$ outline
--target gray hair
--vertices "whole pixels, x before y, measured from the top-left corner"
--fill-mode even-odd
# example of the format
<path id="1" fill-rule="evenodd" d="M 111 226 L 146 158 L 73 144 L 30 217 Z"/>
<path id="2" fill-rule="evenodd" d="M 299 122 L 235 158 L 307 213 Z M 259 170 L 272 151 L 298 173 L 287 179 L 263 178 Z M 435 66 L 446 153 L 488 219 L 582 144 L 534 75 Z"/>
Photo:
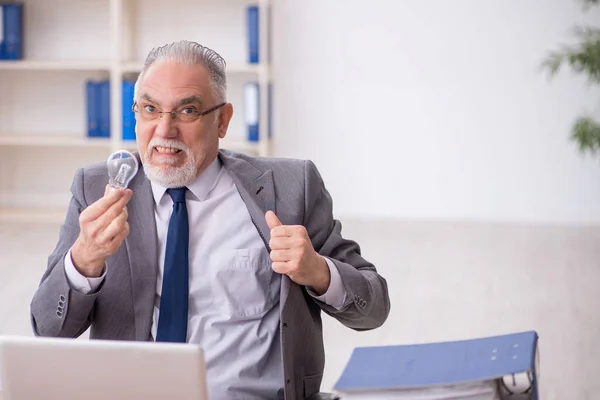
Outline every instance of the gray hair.
<path id="1" fill-rule="evenodd" d="M 149 52 L 135 84 L 134 95 L 137 99 L 138 86 L 148 68 L 156 61 L 169 61 L 189 65 L 200 65 L 204 67 L 208 70 L 210 81 L 215 99 L 219 103 L 226 101 L 226 96 L 227 86 L 225 69 L 226 67 L 226 62 L 216 51 L 192 41 L 183 40 L 154 48 Z"/>

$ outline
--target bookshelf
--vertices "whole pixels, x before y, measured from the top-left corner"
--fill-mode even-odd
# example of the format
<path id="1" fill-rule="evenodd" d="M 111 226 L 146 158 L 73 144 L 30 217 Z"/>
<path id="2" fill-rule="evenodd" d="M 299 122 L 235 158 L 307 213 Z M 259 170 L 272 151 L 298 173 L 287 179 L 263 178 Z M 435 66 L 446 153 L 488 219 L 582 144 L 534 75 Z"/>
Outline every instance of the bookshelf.
<path id="1" fill-rule="evenodd" d="M 269 113 L 268 108 L 271 73 L 269 62 L 270 7 L 272 0 L 201 0 L 193 2 L 174 0 L 167 2 L 159 0 L 56 0 L 50 2 L 35 0 L 12 0 L 24 4 L 23 43 L 23 60 L 0 60 L 0 221 L 61 221 L 70 198 L 70 186 L 75 170 L 80 166 L 104 160 L 114 151 L 121 149 L 136 150 L 135 141 L 122 139 L 122 81 L 135 79 L 140 72 L 144 58 L 151 48 L 182 39 L 193 40 L 216 50 L 227 60 L 228 99 L 234 106 L 234 114 L 226 138 L 221 141 L 221 147 L 250 154 L 270 156 Z M 90 138 L 87 134 L 85 83 L 92 79 L 110 81 L 110 138 Z M 244 120 L 244 84 L 251 81 L 259 84 L 259 137 L 257 141 L 248 140 Z M 259 37 L 260 63 L 248 63 L 247 10 L 248 5 L 259 5 Z"/>

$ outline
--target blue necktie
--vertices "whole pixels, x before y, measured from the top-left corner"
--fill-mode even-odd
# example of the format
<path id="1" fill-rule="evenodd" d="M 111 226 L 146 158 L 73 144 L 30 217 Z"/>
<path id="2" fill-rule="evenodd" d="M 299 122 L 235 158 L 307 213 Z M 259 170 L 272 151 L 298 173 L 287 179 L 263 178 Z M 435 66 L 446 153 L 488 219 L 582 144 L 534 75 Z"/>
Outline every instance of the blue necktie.
<path id="1" fill-rule="evenodd" d="M 174 189 L 168 189 L 167 192 L 173 200 L 173 210 L 169 224 L 167 237 L 159 317 L 156 341 L 169 342 L 186 342 L 188 310 L 188 260 L 189 226 L 185 195 L 187 187 Z"/>

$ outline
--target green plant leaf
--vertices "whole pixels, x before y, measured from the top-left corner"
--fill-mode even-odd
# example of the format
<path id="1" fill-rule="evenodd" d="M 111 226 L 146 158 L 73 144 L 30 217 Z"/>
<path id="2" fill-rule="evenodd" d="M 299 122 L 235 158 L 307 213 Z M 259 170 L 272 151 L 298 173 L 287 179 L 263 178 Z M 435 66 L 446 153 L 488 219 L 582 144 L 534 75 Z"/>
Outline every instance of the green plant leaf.
<path id="1" fill-rule="evenodd" d="M 583 153 L 588 152 L 593 154 L 598 152 L 600 149 L 600 124 L 596 121 L 589 117 L 579 117 L 572 128 L 571 137 L 578 145 L 581 152 Z"/>
<path id="2" fill-rule="evenodd" d="M 551 79 L 566 63 L 574 72 L 587 76 L 589 84 L 600 84 L 600 28 L 576 26 L 574 30 L 574 35 L 578 40 L 578 44 L 569 46 L 564 45 L 558 49 L 549 53 L 540 66 L 548 71 Z M 571 129 L 571 139 L 577 143 L 580 151 L 584 153 L 588 152 L 594 154 L 600 152 L 600 124 L 591 116 L 582 116 L 577 119 Z M 584 9 L 588 10 L 593 6 L 600 4 L 600 0 L 580 0 Z"/>
<path id="3" fill-rule="evenodd" d="M 565 46 L 558 50 L 551 52 L 542 64 L 542 68 L 547 69 L 552 77 L 558 72 L 563 64 L 567 64 L 571 69 L 577 73 L 586 75 L 590 83 L 600 83 L 600 29 L 587 27 L 576 27 L 574 33 L 580 42 L 577 45 Z M 592 0 L 598 2 L 600 0 Z"/>
<path id="4" fill-rule="evenodd" d="M 586 9 L 586 10 L 598 4 L 600 4 L 600 0 L 583 0 L 584 5 L 584 9 Z"/>

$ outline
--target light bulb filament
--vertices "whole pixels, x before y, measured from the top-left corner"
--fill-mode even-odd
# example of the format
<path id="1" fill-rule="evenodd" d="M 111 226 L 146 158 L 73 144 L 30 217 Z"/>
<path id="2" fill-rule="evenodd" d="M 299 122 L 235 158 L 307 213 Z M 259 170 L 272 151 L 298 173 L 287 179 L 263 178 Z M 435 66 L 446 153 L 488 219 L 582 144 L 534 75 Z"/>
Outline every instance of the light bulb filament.
<path id="1" fill-rule="evenodd" d="M 120 167 L 116 177 L 115 178 L 115 182 L 117 186 L 122 187 L 126 187 L 127 185 L 127 179 L 130 169 L 131 171 L 131 166 L 130 166 L 126 164 L 122 164 Z"/>

